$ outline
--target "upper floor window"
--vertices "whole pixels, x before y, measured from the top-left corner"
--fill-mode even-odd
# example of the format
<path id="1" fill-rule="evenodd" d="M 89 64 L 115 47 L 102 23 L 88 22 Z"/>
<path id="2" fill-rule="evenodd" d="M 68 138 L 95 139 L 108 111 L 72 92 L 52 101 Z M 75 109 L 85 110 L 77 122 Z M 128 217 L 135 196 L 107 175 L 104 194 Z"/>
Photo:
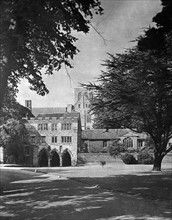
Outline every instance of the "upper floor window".
<path id="1" fill-rule="evenodd" d="M 57 130 L 57 123 L 53 123 L 51 126 L 51 130 Z"/>
<path id="2" fill-rule="evenodd" d="M 41 136 L 41 141 L 42 143 L 46 143 L 46 136 Z"/>
<path id="3" fill-rule="evenodd" d="M 84 95 L 88 100 L 88 93 L 86 92 L 85 91 Z"/>
<path id="4" fill-rule="evenodd" d="M 91 122 L 91 115 L 89 113 L 87 116 L 87 121 L 88 123 Z"/>
<path id="5" fill-rule="evenodd" d="M 57 136 L 52 136 L 52 143 L 57 143 Z"/>
<path id="6" fill-rule="evenodd" d="M 62 123 L 61 126 L 61 130 L 71 130 L 71 123 Z"/>
<path id="7" fill-rule="evenodd" d="M 79 109 L 81 107 L 79 103 L 78 106 Z"/>
<path id="8" fill-rule="evenodd" d="M 31 143 L 33 143 L 33 145 L 36 141 L 36 137 L 35 136 L 31 136 L 30 139 Z"/>
<path id="9" fill-rule="evenodd" d="M 61 138 L 61 142 L 64 143 L 71 143 L 72 141 L 72 137 L 70 136 L 62 136 Z"/>
<path id="10" fill-rule="evenodd" d="M 81 92 L 79 92 L 78 95 L 78 101 L 81 97 Z"/>
<path id="11" fill-rule="evenodd" d="M 48 130 L 48 124 L 46 123 L 40 123 L 42 124 L 38 124 L 38 130 Z"/>

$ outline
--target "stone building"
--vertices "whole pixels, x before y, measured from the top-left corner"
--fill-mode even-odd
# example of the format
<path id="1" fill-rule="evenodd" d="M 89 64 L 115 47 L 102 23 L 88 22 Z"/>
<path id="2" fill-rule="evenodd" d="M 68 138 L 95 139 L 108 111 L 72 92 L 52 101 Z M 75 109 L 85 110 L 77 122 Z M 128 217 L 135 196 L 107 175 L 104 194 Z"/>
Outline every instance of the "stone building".
<path id="1" fill-rule="evenodd" d="M 27 122 L 31 125 L 38 131 L 40 137 L 33 135 L 35 134 L 30 135 L 31 140 L 32 144 L 36 143 L 39 138 L 38 150 L 35 154 L 37 161 L 33 164 L 36 166 L 75 166 L 77 163 L 77 151 L 81 144 L 81 131 L 80 114 L 72 109 L 72 105 L 68 105 L 65 112 L 57 113 L 55 112 L 55 108 L 44 108 L 42 109 L 44 113 L 37 114 L 35 118 L 31 118 Z M 33 107 L 33 113 L 35 111 Z M 41 107 L 39 111 L 41 112 Z"/>
<path id="2" fill-rule="evenodd" d="M 80 113 L 81 121 L 82 130 L 91 129 L 93 128 L 93 116 L 89 113 L 90 107 L 90 101 L 92 93 L 84 88 L 75 88 L 74 91 L 74 105 L 75 111 L 79 112 Z"/>
<path id="3" fill-rule="evenodd" d="M 137 149 L 144 147 L 147 136 L 145 133 L 138 133 L 134 132 L 129 129 L 109 129 L 108 131 L 105 129 L 91 129 L 89 130 L 84 130 L 82 133 L 82 146 L 81 151 L 84 152 L 88 152 L 93 151 L 102 152 L 107 150 L 107 147 L 111 145 L 111 144 L 114 140 L 118 140 L 121 143 L 125 144 L 128 148 L 132 148 Z"/>

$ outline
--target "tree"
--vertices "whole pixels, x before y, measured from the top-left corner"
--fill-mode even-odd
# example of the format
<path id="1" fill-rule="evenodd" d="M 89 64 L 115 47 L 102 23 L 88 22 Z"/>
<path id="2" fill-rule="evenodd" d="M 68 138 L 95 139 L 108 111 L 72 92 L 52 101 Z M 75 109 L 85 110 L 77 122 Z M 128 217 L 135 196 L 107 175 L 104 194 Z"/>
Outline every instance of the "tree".
<path id="1" fill-rule="evenodd" d="M 148 133 L 154 142 L 155 147 L 154 150 L 154 165 L 153 170 L 161 170 L 161 163 L 164 156 L 172 150 L 172 146 L 168 146 L 168 142 L 172 135 L 172 71 L 171 64 L 164 58 L 150 51 L 141 51 L 136 48 L 129 50 L 125 54 L 110 55 L 110 58 L 105 61 L 104 65 L 107 70 L 100 75 L 97 84 L 88 84 L 86 88 L 94 90 L 94 97 L 92 101 L 92 111 L 96 116 L 96 120 L 99 125 L 108 128 L 129 128 L 135 131 Z"/>
<path id="2" fill-rule="evenodd" d="M 158 50 L 161 54 L 161 52 L 168 51 L 169 54 L 168 59 L 171 60 L 172 50 L 172 1 L 168 0 L 161 0 L 162 2 L 162 7 L 163 5 L 162 11 L 157 14 L 157 15 L 153 17 L 153 22 L 155 22 L 156 26 L 153 27 L 148 29 L 145 31 L 145 35 L 139 37 L 138 46 L 140 50 Z"/>
<path id="3" fill-rule="evenodd" d="M 98 14 L 101 14 L 103 10 L 100 4 L 99 0 L 91 0 L 87 1 L 81 0 L 20 0 L 2 0 L 0 3 L 0 52 L 1 55 L 0 60 L 0 109 L 1 109 L 4 97 L 5 91 L 7 87 L 8 81 L 13 85 L 17 84 L 21 78 L 25 78 L 29 81 L 31 89 L 37 91 L 38 94 L 43 95 L 49 92 L 42 79 L 42 68 L 46 74 L 52 74 L 54 70 L 59 70 L 63 64 L 71 67 L 70 61 L 78 51 L 75 45 L 77 38 L 73 36 L 75 31 L 87 33 L 89 30 L 89 24 L 94 12 Z"/>
<path id="4" fill-rule="evenodd" d="M 3 104 L 1 109 L 0 110 L 0 125 L 4 124 L 5 123 L 9 120 L 7 119 L 13 119 L 20 120 L 25 117 L 34 117 L 30 110 L 27 108 L 19 104 L 16 100 L 16 89 L 14 89 L 14 87 L 8 85 L 5 95 Z"/>
<path id="5" fill-rule="evenodd" d="M 119 140 L 115 140 L 115 142 L 114 140 L 110 146 L 109 145 L 108 151 L 110 155 L 110 156 L 117 157 L 121 155 L 121 153 L 123 153 L 127 152 L 127 149 L 124 144 L 119 142 Z"/>
<path id="6" fill-rule="evenodd" d="M 28 134 L 27 130 L 25 126 L 22 122 L 17 121 L 13 119 L 9 119 L 5 124 L 0 127 L 0 139 L 4 149 L 5 159 L 5 163 L 8 162 L 9 158 L 13 157 L 13 163 L 18 163 L 16 164 L 23 163 L 24 163 L 25 156 L 24 155 L 24 144 L 29 143 L 28 140 Z"/>

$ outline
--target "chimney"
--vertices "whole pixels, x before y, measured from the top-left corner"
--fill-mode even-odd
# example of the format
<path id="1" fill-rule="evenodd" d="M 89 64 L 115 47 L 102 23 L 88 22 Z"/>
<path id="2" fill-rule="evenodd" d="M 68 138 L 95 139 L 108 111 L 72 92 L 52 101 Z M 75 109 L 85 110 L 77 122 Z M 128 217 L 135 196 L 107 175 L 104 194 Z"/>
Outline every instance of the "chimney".
<path id="1" fill-rule="evenodd" d="M 68 104 L 67 107 L 67 112 L 70 113 L 73 111 L 73 105 L 72 104 Z"/>
<path id="2" fill-rule="evenodd" d="M 25 100 L 25 107 L 28 108 L 32 113 L 32 101 L 30 100 Z"/>

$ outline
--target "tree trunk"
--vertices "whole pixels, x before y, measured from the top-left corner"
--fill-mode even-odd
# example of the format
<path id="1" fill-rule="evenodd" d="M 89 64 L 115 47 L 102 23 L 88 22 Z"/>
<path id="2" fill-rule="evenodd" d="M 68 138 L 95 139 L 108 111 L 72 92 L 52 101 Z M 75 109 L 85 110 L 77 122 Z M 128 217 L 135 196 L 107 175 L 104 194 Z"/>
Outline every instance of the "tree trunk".
<path id="1" fill-rule="evenodd" d="M 162 155 L 159 155 L 155 153 L 155 155 L 153 156 L 155 156 L 154 160 L 153 169 L 155 171 L 161 171 L 161 167 L 162 159 L 163 159 Z"/>

